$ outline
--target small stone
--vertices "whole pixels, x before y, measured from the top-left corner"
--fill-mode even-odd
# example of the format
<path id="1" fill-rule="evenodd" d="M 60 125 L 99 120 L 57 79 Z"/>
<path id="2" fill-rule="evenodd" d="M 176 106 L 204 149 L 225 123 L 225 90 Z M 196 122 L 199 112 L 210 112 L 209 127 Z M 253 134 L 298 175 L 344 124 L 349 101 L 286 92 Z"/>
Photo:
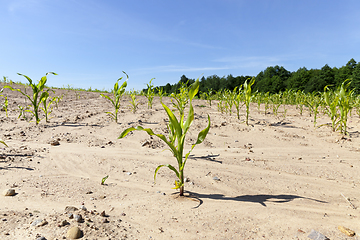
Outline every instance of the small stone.
<path id="1" fill-rule="evenodd" d="M 64 220 L 57 226 L 62 227 L 69 224 L 67 221 L 68 220 Z"/>
<path id="2" fill-rule="evenodd" d="M 38 227 L 46 225 L 48 222 L 44 219 L 38 219 L 34 220 L 31 224 L 31 226 Z"/>
<path id="3" fill-rule="evenodd" d="M 57 140 L 54 140 L 50 142 L 50 145 L 55 146 L 61 145 L 59 144 L 61 143 Z"/>
<path id="4" fill-rule="evenodd" d="M 108 219 L 106 218 L 105 217 L 102 221 L 102 223 L 109 223 Z"/>
<path id="5" fill-rule="evenodd" d="M 16 194 L 15 189 L 13 189 L 9 188 L 11 189 L 6 189 L 3 191 L 3 195 L 6 196 L 14 196 Z"/>
<path id="6" fill-rule="evenodd" d="M 82 216 L 80 215 L 74 215 L 74 218 L 76 222 L 82 222 L 83 220 Z"/>
<path id="7" fill-rule="evenodd" d="M 71 227 L 73 228 L 69 229 L 66 235 L 66 238 L 73 239 L 77 239 L 82 237 L 82 231 L 77 227 Z"/>
<path id="8" fill-rule="evenodd" d="M 74 217 L 73 213 L 69 213 L 68 215 L 69 219 L 72 219 Z"/>
<path id="9" fill-rule="evenodd" d="M 46 240 L 46 238 L 44 237 L 39 237 L 35 240 Z"/>
<path id="10" fill-rule="evenodd" d="M 353 237 L 355 234 L 356 233 L 348 228 L 342 226 L 338 226 L 338 229 L 343 233 L 350 237 Z"/>
<path id="11" fill-rule="evenodd" d="M 82 204 L 79 208 L 84 211 L 87 211 L 87 208 L 83 205 Z"/>
<path id="12" fill-rule="evenodd" d="M 312 229 L 309 235 L 308 234 L 308 238 L 315 240 L 329 240 L 329 238 L 328 238 L 324 235 L 319 232 L 316 231 Z"/>
<path id="13" fill-rule="evenodd" d="M 66 212 L 71 212 L 79 210 L 75 207 L 71 206 L 66 206 L 65 209 Z"/>
<path id="14" fill-rule="evenodd" d="M 220 179 L 216 176 L 214 176 L 213 179 L 215 181 L 220 181 Z"/>
<path id="15" fill-rule="evenodd" d="M 105 211 L 102 211 L 100 214 L 100 216 L 105 217 L 106 216 Z"/>

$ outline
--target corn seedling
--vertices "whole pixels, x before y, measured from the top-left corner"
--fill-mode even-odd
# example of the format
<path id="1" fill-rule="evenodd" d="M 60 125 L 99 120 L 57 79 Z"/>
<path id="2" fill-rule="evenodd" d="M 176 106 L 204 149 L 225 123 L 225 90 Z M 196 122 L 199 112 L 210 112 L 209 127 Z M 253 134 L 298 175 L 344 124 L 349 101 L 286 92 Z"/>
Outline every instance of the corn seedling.
<path id="1" fill-rule="evenodd" d="M 51 97 L 50 96 L 47 90 L 44 95 L 43 101 L 43 107 L 41 107 L 45 115 L 45 119 L 48 124 L 49 120 L 49 116 L 52 112 L 53 108 L 51 105 L 56 101 L 57 97 L 49 98 Z M 48 103 L 47 100 L 49 99 L 50 98 L 50 99 Z"/>
<path id="2" fill-rule="evenodd" d="M 307 100 L 306 98 L 305 103 L 309 110 L 310 114 L 310 117 L 313 113 L 314 121 L 313 119 L 314 125 L 315 128 L 316 126 L 317 120 L 317 116 L 319 112 L 319 110 L 318 110 L 321 105 L 322 101 L 322 99 L 321 97 L 316 94 L 318 93 L 314 93 L 309 95 L 308 94 Z"/>
<path id="3" fill-rule="evenodd" d="M 255 101 L 257 104 L 258 113 L 260 113 L 260 110 L 262 101 L 262 97 L 261 93 L 260 93 L 257 91 L 256 91 L 253 96 L 254 103 Z"/>
<path id="4" fill-rule="evenodd" d="M 357 96 L 354 101 L 354 103 L 355 111 L 359 118 L 360 116 L 360 96 Z"/>
<path id="5" fill-rule="evenodd" d="M 264 104 L 264 115 L 266 115 L 268 110 L 270 107 L 270 93 L 268 92 L 264 93 L 266 94 L 261 94 L 264 96 L 262 96 Z"/>
<path id="6" fill-rule="evenodd" d="M 336 131 L 338 123 L 339 116 L 337 107 L 338 103 L 338 96 L 329 90 L 328 86 L 325 86 L 324 89 L 323 97 L 324 101 L 324 109 L 325 113 L 329 116 L 332 122 L 332 130 L 335 131 Z"/>
<path id="7" fill-rule="evenodd" d="M 249 115 L 250 111 L 249 109 L 252 97 L 252 91 L 251 87 L 255 82 L 255 78 L 252 78 L 248 84 L 248 81 L 246 80 L 243 86 L 243 91 L 245 103 L 246 109 L 246 125 L 249 125 L 248 122 Z"/>
<path id="8" fill-rule="evenodd" d="M 4 103 L 2 105 L 2 110 L 5 111 L 6 115 L 7 118 L 8 116 L 8 100 L 7 96 L 5 96 L 1 94 L 1 95 L 0 96 L 4 97 Z M 1 93 L 3 92 L 3 89 L 1 89 L 0 92 Z"/>
<path id="9" fill-rule="evenodd" d="M 184 118 L 184 112 L 185 108 L 189 101 L 188 93 L 189 91 L 185 84 L 182 83 L 178 93 L 172 93 L 170 96 L 172 97 L 171 101 L 173 105 L 179 112 L 180 117 Z"/>
<path id="10" fill-rule="evenodd" d="M 337 92 L 338 98 L 338 102 L 340 114 L 340 120 L 339 127 L 342 134 L 347 134 L 347 120 L 353 106 L 352 99 L 353 101 L 353 94 L 354 90 L 347 91 L 349 90 L 346 89 L 350 86 L 351 82 L 348 82 L 345 86 L 345 83 L 350 80 L 345 80 L 342 84 Z"/>
<path id="11" fill-rule="evenodd" d="M 58 106 L 59 102 L 63 99 L 64 95 L 63 93 L 61 96 L 55 97 L 54 98 L 55 107 L 58 108 Z"/>
<path id="12" fill-rule="evenodd" d="M 226 99 L 224 92 L 224 90 L 221 90 L 217 92 L 215 97 L 218 101 L 217 106 L 219 112 L 224 113 L 224 112 L 227 113 L 228 109 Z"/>
<path id="13" fill-rule="evenodd" d="M 101 184 L 102 185 L 104 185 L 106 180 L 108 179 L 109 175 L 105 176 L 103 179 L 102 177 Z"/>
<path id="14" fill-rule="evenodd" d="M 296 109 L 298 109 L 301 116 L 302 116 L 304 107 L 306 102 L 305 101 L 307 97 L 305 93 L 302 91 L 298 90 L 295 94 L 295 97 Z"/>
<path id="15" fill-rule="evenodd" d="M 80 100 L 81 96 L 81 93 L 76 91 L 75 92 L 75 96 L 76 100 Z"/>
<path id="16" fill-rule="evenodd" d="M 114 83 L 114 87 L 113 91 L 112 89 L 113 99 L 108 96 L 104 94 L 101 94 L 99 95 L 107 99 L 113 104 L 114 108 L 115 108 L 114 113 L 110 112 L 105 112 L 108 114 L 114 119 L 117 124 L 118 120 L 118 112 L 120 108 L 120 101 L 122 97 L 125 92 L 125 89 L 127 85 L 128 75 L 123 71 L 127 78 L 125 82 L 119 87 L 119 81 L 121 81 L 123 77 L 119 78 L 115 84 Z"/>
<path id="17" fill-rule="evenodd" d="M 234 103 L 236 110 L 238 120 L 240 120 L 240 110 L 241 108 L 244 104 L 241 103 L 246 101 L 244 101 L 244 95 L 241 91 L 242 86 L 241 85 L 239 89 L 236 88 L 238 87 L 235 87 L 234 92 L 236 94 Z"/>
<path id="18" fill-rule="evenodd" d="M 131 99 L 130 101 L 131 105 L 130 106 L 133 113 L 135 114 L 137 110 L 139 104 L 136 98 L 136 91 L 131 91 L 130 94 Z"/>
<path id="19" fill-rule="evenodd" d="M 28 80 L 33 92 L 32 96 L 29 95 L 24 92 L 20 89 L 14 89 L 13 87 L 9 86 L 4 86 L 4 88 L 8 88 L 13 91 L 17 91 L 21 93 L 30 100 L 33 110 L 27 110 L 32 113 L 35 118 L 36 124 L 38 124 L 39 123 L 41 119 L 39 117 L 39 108 L 41 103 L 44 99 L 46 95 L 46 92 L 44 91 L 43 90 L 47 81 L 47 75 L 50 74 L 57 75 L 57 74 L 53 72 L 49 72 L 44 76 L 43 76 L 37 84 L 33 83 L 33 82 L 28 76 L 18 73 L 18 75 L 23 76 Z"/>
<path id="20" fill-rule="evenodd" d="M 163 87 L 158 87 L 156 88 L 157 90 L 160 101 L 161 103 L 162 101 L 162 99 L 165 94 L 166 96 L 166 92 L 164 92 Z"/>
<path id="21" fill-rule="evenodd" d="M 236 98 L 236 94 L 237 95 L 235 91 L 225 90 L 224 92 L 226 104 L 225 105 L 227 112 L 229 112 L 229 115 L 233 114 L 232 113 L 232 108 L 234 104 Z"/>
<path id="22" fill-rule="evenodd" d="M 184 121 L 184 116 L 180 116 L 178 120 L 172 111 L 163 102 L 162 105 L 166 112 L 169 118 L 169 123 L 168 125 L 169 135 L 167 139 L 163 134 L 155 134 L 152 130 L 148 128 L 144 129 L 143 127 L 139 126 L 135 128 L 129 128 L 123 131 L 119 137 L 119 138 L 123 138 L 130 132 L 136 130 L 145 131 L 151 136 L 156 136 L 165 142 L 176 159 L 178 164 L 177 170 L 173 165 L 168 164 L 160 165 L 155 169 L 154 178 L 154 182 L 156 179 L 156 175 L 160 168 L 167 167 L 175 173 L 178 179 L 175 182 L 175 189 L 180 189 L 180 196 L 184 196 L 184 168 L 188 158 L 191 152 L 197 144 L 202 143 L 206 137 L 210 127 L 210 116 L 208 116 L 208 126 L 203 130 L 199 132 L 196 143 L 192 145 L 190 151 L 183 157 L 185 138 L 188 131 L 194 119 L 194 110 L 192 104 L 192 100 L 197 93 L 199 89 L 199 78 L 192 85 L 188 93 L 188 98 L 190 102 L 188 115 L 186 121 Z"/>
<path id="23" fill-rule="evenodd" d="M 22 119 L 26 120 L 27 121 L 28 121 L 28 117 L 26 116 L 26 112 L 30 111 L 29 110 L 27 106 L 25 109 L 23 106 L 18 105 L 19 110 L 19 114 L 18 118 L 19 120 L 22 116 Z"/>
<path id="24" fill-rule="evenodd" d="M 203 92 L 202 94 L 202 98 L 206 100 L 209 104 L 210 108 L 212 104 L 212 102 L 214 99 L 214 91 L 212 89 L 208 89 L 208 91 L 207 92 Z"/>
<path id="25" fill-rule="evenodd" d="M 152 78 L 149 83 L 148 85 L 147 83 L 147 89 L 146 96 L 148 100 L 148 109 L 152 109 L 153 101 L 155 94 L 154 87 L 152 83 L 152 80 L 156 78 Z"/>
<path id="26" fill-rule="evenodd" d="M 278 114 L 278 110 L 282 103 L 282 100 L 281 99 L 282 93 L 278 93 L 276 94 L 272 94 L 269 98 L 270 103 L 271 101 L 272 109 L 274 116 L 277 116 Z"/>

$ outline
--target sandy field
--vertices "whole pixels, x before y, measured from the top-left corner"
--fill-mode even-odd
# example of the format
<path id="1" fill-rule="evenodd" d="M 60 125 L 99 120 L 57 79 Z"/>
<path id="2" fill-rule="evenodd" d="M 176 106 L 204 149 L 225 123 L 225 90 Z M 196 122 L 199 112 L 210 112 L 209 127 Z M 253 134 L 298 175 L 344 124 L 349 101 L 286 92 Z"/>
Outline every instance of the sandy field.
<path id="1" fill-rule="evenodd" d="M 166 133 L 167 116 L 160 103 L 159 98 L 155 98 L 153 108 L 148 110 L 146 97 L 138 97 L 140 104 L 137 112 L 132 114 L 128 95 L 123 98 L 118 124 L 114 122 L 105 111 L 113 111 L 112 104 L 97 93 L 56 90 L 56 95 L 64 94 L 63 100 L 54 109 L 49 124 L 42 120 L 39 125 L 18 118 L 18 105 L 24 105 L 24 96 L 5 88 L 4 93 L 9 98 L 9 117 L 0 111 L 0 136 L 9 146 L 0 145 L 0 239 L 65 239 L 70 228 L 77 227 L 81 230 L 82 239 L 297 239 L 308 239 L 313 230 L 331 239 L 360 239 L 357 235 L 350 237 L 337 228 L 342 226 L 360 234 L 360 161 L 360 118 L 354 114 L 349 119 L 349 136 L 344 136 L 333 132 L 329 126 L 314 128 L 313 119 L 306 110 L 301 117 L 295 106 L 288 106 L 285 119 L 280 112 L 277 118 L 270 112 L 264 115 L 263 105 L 259 114 L 256 104 L 251 106 L 249 126 L 245 125 L 244 106 L 240 121 L 237 116 L 219 113 L 215 102 L 211 106 L 204 100 L 194 100 L 195 119 L 186 140 L 186 150 L 196 141 L 198 132 L 207 126 L 207 114 L 211 119 L 211 128 L 205 141 L 195 147 L 185 167 L 185 197 L 179 197 L 178 191 L 174 189 L 175 174 L 167 168 L 160 169 L 154 185 L 154 171 L 159 164 L 177 164 L 175 159 L 160 140 L 143 132 L 136 131 L 122 139 L 118 139 L 121 132 L 128 127 L 142 126 L 152 128 L 155 133 Z M 330 123 L 329 117 L 319 114 L 318 125 Z M 15 190 L 15 196 L 4 196 L 3 191 L 10 188 Z M 171 104 L 170 98 L 163 98 L 165 104 Z M 101 179 L 109 175 L 103 186 Z"/>

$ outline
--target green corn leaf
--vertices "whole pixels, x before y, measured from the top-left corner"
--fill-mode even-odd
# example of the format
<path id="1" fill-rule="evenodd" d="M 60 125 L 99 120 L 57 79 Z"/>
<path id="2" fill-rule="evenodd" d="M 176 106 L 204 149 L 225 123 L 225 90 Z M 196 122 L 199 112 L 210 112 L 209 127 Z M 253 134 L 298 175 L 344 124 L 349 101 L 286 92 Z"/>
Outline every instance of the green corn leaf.
<path id="1" fill-rule="evenodd" d="M 6 146 L 7 148 L 8 146 L 4 141 L 0 139 L 0 143 Z"/>
<path id="2" fill-rule="evenodd" d="M 180 174 L 179 173 L 176 169 L 176 168 L 169 164 L 163 164 L 165 165 L 160 165 L 155 169 L 154 180 L 154 181 L 156 180 L 156 176 L 158 171 L 161 167 L 167 167 L 173 171 L 174 171 L 177 177 L 180 178 Z"/>
<path id="3" fill-rule="evenodd" d="M 114 101 L 108 96 L 104 94 L 100 94 L 101 96 L 107 99 L 114 105 L 115 105 Z"/>
<path id="4" fill-rule="evenodd" d="M 34 85 L 32 83 L 32 81 L 28 76 L 18 73 L 17 74 L 24 77 L 29 81 L 30 85 Z"/>
<path id="5" fill-rule="evenodd" d="M 164 135 L 160 134 L 156 134 L 150 129 L 149 128 L 145 129 L 143 127 L 139 126 L 136 127 L 133 127 L 126 129 L 122 132 L 118 138 L 119 139 L 124 138 L 129 132 L 137 130 L 138 131 L 143 131 L 147 132 L 150 136 L 156 136 L 165 142 L 169 147 L 171 151 L 175 156 L 177 153 L 176 147 L 170 142 L 168 141 Z"/>
<path id="6" fill-rule="evenodd" d="M 179 140 L 182 134 L 182 129 L 180 124 L 174 114 L 166 105 L 162 103 L 162 105 L 164 108 L 168 116 L 172 127 L 174 128 L 175 132 L 176 135 Z"/>
<path id="7" fill-rule="evenodd" d="M 209 131 L 211 123 L 210 121 L 210 117 L 208 114 L 208 126 L 200 132 L 199 132 L 197 140 L 195 144 L 193 144 L 189 152 L 185 155 L 185 159 L 183 164 L 183 168 L 187 160 L 189 155 L 196 145 L 201 144 L 205 139 Z"/>
<path id="8" fill-rule="evenodd" d="M 208 126 L 198 134 L 197 143 L 196 141 L 195 145 L 202 143 L 205 139 L 207 135 L 210 128 L 211 123 L 210 121 L 210 117 L 208 114 Z"/>
<path id="9" fill-rule="evenodd" d="M 190 90 L 189 92 L 189 96 L 190 102 L 198 92 L 199 90 L 199 79 L 197 79 L 192 85 Z"/>
<path id="10" fill-rule="evenodd" d="M 186 122 L 184 123 L 183 134 L 184 136 L 190 127 L 194 119 L 194 110 L 192 105 L 190 102 L 190 108 L 187 118 Z"/>

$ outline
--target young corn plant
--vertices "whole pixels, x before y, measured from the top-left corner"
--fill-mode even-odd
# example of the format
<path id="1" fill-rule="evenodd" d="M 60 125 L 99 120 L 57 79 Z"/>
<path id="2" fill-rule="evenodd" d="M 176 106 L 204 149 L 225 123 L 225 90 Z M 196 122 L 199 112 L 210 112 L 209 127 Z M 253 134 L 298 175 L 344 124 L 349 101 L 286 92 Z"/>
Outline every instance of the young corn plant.
<path id="1" fill-rule="evenodd" d="M 243 91 L 245 103 L 246 109 L 246 125 L 249 125 L 248 122 L 249 117 L 250 109 L 249 109 L 251 101 L 253 94 L 252 96 L 252 91 L 251 87 L 255 82 L 255 78 L 252 78 L 248 84 L 248 81 L 246 80 L 243 86 Z"/>
<path id="2" fill-rule="evenodd" d="M 120 108 L 120 101 L 125 92 L 125 89 L 127 85 L 128 76 L 123 70 L 123 72 L 126 76 L 127 77 L 125 82 L 119 87 L 119 81 L 121 81 L 123 77 L 119 78 L 117 81 L 114 85 L 114 89 L 113 90 L 112 89 L 113 99 L 108 96 L 104 94 L 101 94 L 99 95 L 107 99 L 113 104 L 114 108 L 115 108 L 114 113 L 110 112 L 105 112 L 108 114 L 114 119 L 117 124 L 118 120 L 118 112 Z"/>
<path id="3" fill-rule="evenodd" d="M 187 86 L 183 83 L 182 84 L 178 93 L 172 93 L 170 96 L 172 97 L 171 101 L 174 107 L 179 111 L 179 115 L 182 116 L 184 116 L 184 112 L 185 108 L 189 101 L 189 90 Z"/>
<path id="4" fill-rule="evenodd" d="M 206 100 L 209 104 L 210 108 L 212 106 L 212 102 L 214 99 L 214 91 L 212 89 L 208 89 L 208 91 L 207 92 L 203 92 L 202 94 L 203 96 L 202 98 Z"/>
<path id="5" fill-rule="evenodd" d="M 278 110 L 282 103 L 281 97 L 282 95 L 281 91 L 280 93 L 278 93 L 270 95 L 269 99 L 272 104 L 272 108 L 274 116 L 277 116 L 278 114 Z"/>
<path id="6" fill-rule="evenodd" d="M 167 167 L 175 173 L 178 179 L 175 182 L 175 189 L 180 189 L 180 196 L 184 196 L 184 171 L 185 165 L 191 152 L 195 146 L 203 142 L 206 137 L 208 132 L 210 128 L 210 117 L 208 114 L 208 125 L 206 128 L 199 132 L 197 140 L 191 147 L 188 153 L 184 157 L 184 148 L 185 138 L 188 131 L 194 119 L 194 110 L 192 104 L 192 100 L 197 93 L 199 89 L 199 79 L 197 79 L 192 85 L 188 93 L 188 98 L 190 102 L 188 116 L 185 122 L 184 116 L 180 116 L 178 120 L 173 112 L 163 102 L 162 105 L 166 112 L 169 118 L 169 122 L 168 126 L 169 134 L 168 138 L 161 134 L 156 134 L 149 128 L 144 129 L 144 128 L 140 126 L 133 128 L 129 128 L 123 131 L 119 137 L 119 138 L 123 138 L 130 132 L 136 130 L 143 131 L 147 132 L 150 136 L 156 136 L 165 142 L 176 159 L 178 166 L 177 168 L 170 164 L 166 164 L 160 165 L 155 169 L 154 178 L 154 182 L 156 179 L 156 175 L 160 168 Z"/>
<path id="7" fill-rule="evenodd" d="M 1 94 L 1 95 L 0 96 L 4 97 L 4 103 L 2 105 L 2 110 L 5 111 L 6 115 L 7 118 L 8 116 L 8 100 L 7 96 L 5 96 Z M 1 89 L 0 92 L 1 93 L 3 92 L 3 89 Z"/>
<path id="8" fill-rule="evenodd" d="M 356 113 L 358 116 L 359 118 L 360 116 L 360 95 L 358 95 L 354 100 L 354 105 Z"/>
<path id="9" fill-rule="evenodd" d="M 163 87 L 158 87 L 156 88 L 157 90 L 160 101 L 161 103 L 162 101 L 162 99 L 165 94 L 166 96 L 166 91 L 165 93 Z"/>
<path id="10" fill-rule="evenodd" d="M 139 104 L 137 99 L 136 96 L 137 92 L 134 90 L 130 92 L 130 96 L 131 100 L 130 101 L 131 105 L 130 106 L 133 113 L 135 114 L 137 110 Z"/>
<path id="11" fill-rule="evenodd" d="M 353 108 L 353 95 L 354 89 L 349 91 L 347 90 L 351 83 L 352 82 L 348 82 L 345 86 L 345 83 L 350 80 L 345 80 L 340 87 L 337 93 L 338 97 L 338 102 L 340 114 L 340 120 L 339 127 L 342 134 L 348 134 L 347 129 L 347 120 L 352 108 Z"/>
<path id="12" fill-rule="evenodd" d="M 235 91 L 225 90 L 224 92 L 226 104 L 225 106 L 227 110 L 227 112 L 229 112 L 230 117 L 232 113 L 232 109 L 236 98 L 236 93 Z"/>
<path id="13" fill-rule="evenodd" d="M 217 105 L 218 111 L 222 113 L 226 112 L 227 114 L 227 107 L 226 98 L 223 90 L 221 90 L 217 92 L 217 97 L 218 101 Z"/>
<path id="14" fill-rule="evenodd" d="M 49 120 L 49 117 L 52 112 L 53 108 L 52 104 L 56 101 L 57 97 L 53 97 L 51 98 L 48 92 L 49 91 L 45 91 L 44 97 L 42 103 L 43 103 L 43 107 L 41 107 L 45 115 L 45 119 L 48 124 Z M 46 101 L 49 99 L 49 102 Z"/>
<path id="15" fill-rule="evenodd" d="M 156 78 L 152 78 L 149 83 L 148 85 L 147 83 L 147 89 L 146 96 L 148 100 L 148 109 L 152 109 L 153 101 L 155 94 L 154 87 L 152 83 L 152 80 Z"/>
<path id="16" fill-rule="evenodd" d="M 47 72 L 46 75 L 41 78 L 37 84 L 33 83 L 33 82 L 28 76 L 18 73 L 18 75 L 23 76 L 28 80 L 33 92 L 32 96 L 27 94 L 20 89 L 15 89 L 11 86 L 4 86 L 4 88 L 8 88 L 13 91 L 17 91 L 21 93 L 30 100 L 31 104 L 31 105 L 33 109 L 28 111 L 32 113 L 35 118 L 36 124 L 37 125 L 38 125 L 41 119 L 40 120 L 39 113 L 39 108 L 41 103 L 44 99 L 46 96 L 47 92 L 43 91 L 45 87 L 45 85 L 47 81 L 47 75 L 50 74 L 57 75 L 56 73 L 52 72 Z"/>
<path id="17" fill-rule="evenodd" d="M 264 115 L 266 115 L 268 110 L 270 107 L 270 93 L 268 92 L 264 93 L 266 94 L 262 94 L 262 99 L 264 100 L 262 100 L 264 103 Z"/>
<path id="18" fill-rule="evenodd" d="M 254 103 L 255 101 L 257 104 L 258 113 L 260 113 L 260 111 L 262 100 L 262 94 L 257 91 L 256 91 L 253 96 Z"/>
<path id="19" fill-rule="evenodd" d="M 236 110 L 238 120 L 240 120 L 240 110 L 241 108 L 244 104 L 241 103 L 246 101 L 244 101 L 244 95 L 241 90 L 242 86 L 241 85 L 239 89 L 238 90 L 236 86 L 233 92 L 236 94 L 234 103 Z"/>
<path id="20" fill-rule="evenodd" d="M 301 116 L 302 116 L 304 107 L 306 103 L 305 101 L 306 99 L 306 94 L 302 91 L 298 90 L 295 94 L 295 97 L 296 109 L 298 109 Z"/>
<path id="21" fill-rule="evenodd" d="M 337 109 L 339 98 L 338 100 L 338 96 L 327 87 L 329 86 L 325 86 L 324 89 L 323 97 L 325 105 L 324 108 L 325 113 L 329 116 L 332 122 L 332 130 L 335 132 L 337 128 L 339 122 L 338 121 L 339 117 L 338 108 Z"/>
<path id="22" fill-rule="evenodd" d="M 317 116 L 319 112 L 319 110 L 318 110 L 321 105 L 322 101 L 322 98 L 316 93 L 311 93 L 313 94 L 309 94 L 307 100 L 306 98 L 305 103 L 309 110 L 310 114 L 310 117 L 313 113 L 314 121 L 313 119 L 314 125 L 314 127 L 316 127 L 317 121 Z"/>

